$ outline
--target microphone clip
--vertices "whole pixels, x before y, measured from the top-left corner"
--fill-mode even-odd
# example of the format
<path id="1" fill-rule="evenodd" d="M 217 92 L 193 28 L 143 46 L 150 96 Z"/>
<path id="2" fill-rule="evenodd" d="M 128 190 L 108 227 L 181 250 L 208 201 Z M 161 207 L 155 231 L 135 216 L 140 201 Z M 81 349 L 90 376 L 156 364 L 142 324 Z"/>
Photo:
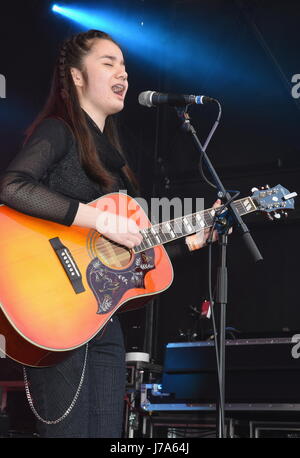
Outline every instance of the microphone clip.
<path id="1" fill-rule="evenodd" d="M 194 131 L 194 129 L 190 122 L 191 120 L 188 110 L 189 105 L 187 105 L 183 107 L 174 107 L 177 113 L 180 120 L 182 121 L 181 128 L 183 130 L 186 132 L 190 132 L 193 133 Z"/>

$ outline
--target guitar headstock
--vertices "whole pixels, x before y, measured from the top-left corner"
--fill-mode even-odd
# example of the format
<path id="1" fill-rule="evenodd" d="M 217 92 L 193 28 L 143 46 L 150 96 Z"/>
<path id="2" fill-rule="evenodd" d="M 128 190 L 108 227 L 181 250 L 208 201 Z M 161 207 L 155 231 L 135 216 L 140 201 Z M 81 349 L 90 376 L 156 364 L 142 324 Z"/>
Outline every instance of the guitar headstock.
<path id="1" fill-rule="evenodd" d="M 283 217 L 287 217 L 287 211 L 293 209 L 294 209 L 294 199 L 297 195 L 296 191 L 291 193 L 288 190 L 279 184 L 271 188 L 267 185 L 260 189 L 254 188 L 252 190 L 252 198 L 255 203 L 257 207 L 257 210 L 266 213 L 268 217 L 272 220 L 276 219 L 280 219 Z"/>

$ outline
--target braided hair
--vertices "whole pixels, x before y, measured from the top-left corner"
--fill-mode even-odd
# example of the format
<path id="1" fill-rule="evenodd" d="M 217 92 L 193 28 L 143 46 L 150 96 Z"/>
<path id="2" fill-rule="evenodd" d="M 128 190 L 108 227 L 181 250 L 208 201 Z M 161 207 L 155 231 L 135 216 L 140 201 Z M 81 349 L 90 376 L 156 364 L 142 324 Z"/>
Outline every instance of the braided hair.
<path id="1" fill-rule="evenodd" d="M 47 117 L 54 117 L 63 120 L 71 129 L 77 141 L 79 148 L 81 162 L 87 173 L 96 181 L 100 183 L 104 192 L 109 192 L 113 187 L 115 183 L 115 179 L 103 165 L 95 146 L 94 141 L 87 124 L 86 119 L 80 105 L 75 85 L 71 73 L 71 68 L 78 68 L 82 73 L 85 79 L 85 73 L 83 63 L 84 58 L 90 51 L 96 39 L 102 39 L 109 40 L 118 45 L 109 34 L 98 30 L 90 30 L 86 32 L 77 34 L 64 41 L 60 49 L 57 61 L 55 67 L 49 96 L 43 109 L 36 119 L 26 132 L 26 141 L 30 137 L 37 126 Z M 107 117 L 105 125 L 105 133 L 114 147 L 122 153 L 120 142 L 113 115 Z M 124 165 L 123 171 L 132 184 L 137 188 L 137 183 L 133 173 L 130 169 L 128 165 Z"/>
<path id="2" fill-rule="evenodd" d="M 70 70 L 71 67 L 75 67 L 84 72 L 84 69 L 82 63 L 83 57 L 89 53 L 93 44 L 95 39 L 104 39 L 109 40 L 118 45 L 110 36 L 104 32 L 96 30 L 90 30 L 87 32 L 77 34 L 66 40 L 61 46 L 58 59 L 58 69 L 61 93 L 61 96 L 66 100 L 70 94 L 70 89 L 73 88 Z"/>

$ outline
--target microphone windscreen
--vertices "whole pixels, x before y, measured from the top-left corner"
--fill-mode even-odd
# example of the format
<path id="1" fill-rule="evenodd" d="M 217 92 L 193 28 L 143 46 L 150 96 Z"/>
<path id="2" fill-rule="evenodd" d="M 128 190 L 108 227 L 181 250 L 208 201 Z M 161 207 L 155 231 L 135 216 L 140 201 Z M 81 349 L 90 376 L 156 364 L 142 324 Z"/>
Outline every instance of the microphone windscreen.
<path id="1" fill-rule="evenodd" d="M 140 92 L 138 99 L 139 104 L 144 105 L 142 106 L 152 107 L 153 105 L 151 100 L 152 98 L 153 91 L 145 91 L 141 93 Z"/>

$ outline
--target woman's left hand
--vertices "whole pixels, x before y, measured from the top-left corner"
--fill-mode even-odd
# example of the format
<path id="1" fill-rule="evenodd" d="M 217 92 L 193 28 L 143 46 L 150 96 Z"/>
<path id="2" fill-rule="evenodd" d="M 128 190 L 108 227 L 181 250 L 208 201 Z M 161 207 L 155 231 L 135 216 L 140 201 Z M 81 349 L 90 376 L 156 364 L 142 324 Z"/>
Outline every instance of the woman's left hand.
<path id="1" fill-rule="evenodd" d="M 205 245 L 210 233 L 210 228 L 206 228 L 208 229 L 203 230 L 185 238 L 185 243 L 186 243 L 189 250 L 190 251 L 194 251 L 203 248 Z M 214 229 L 213 234 L 212 241 L 215 242 L 218 238 L 218 232 Z M 214 203 L 213 208 L 219 207 L 221 204 L 221 200 L 219 199 Z"/>

